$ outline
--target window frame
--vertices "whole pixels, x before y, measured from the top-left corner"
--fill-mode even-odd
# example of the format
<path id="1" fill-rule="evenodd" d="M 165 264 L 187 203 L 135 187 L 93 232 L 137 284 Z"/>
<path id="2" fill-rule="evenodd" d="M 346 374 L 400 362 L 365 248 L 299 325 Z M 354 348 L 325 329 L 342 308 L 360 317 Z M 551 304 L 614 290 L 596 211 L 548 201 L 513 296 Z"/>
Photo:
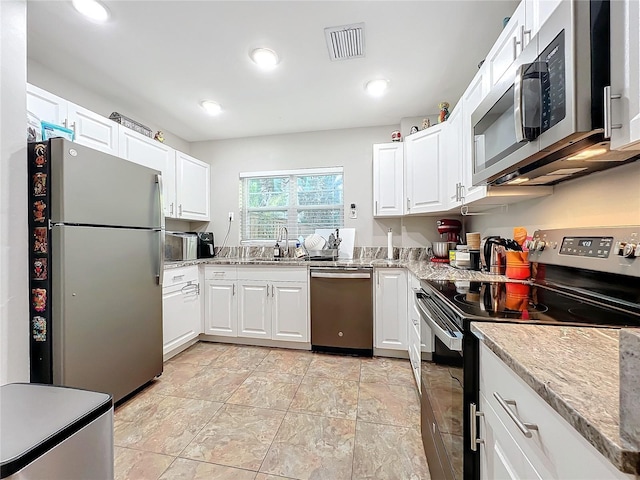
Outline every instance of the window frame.
<path id="1" fill-rule="evenodd" d="M 295 242 L 297 237 L 290 227 L 292 218 L 296 218 L 300 210 L 327 210 L 339 208 L 340 212 L 341 224 L 334 228 L 344 228 L 345 213 L 344 192 L 344 167 L 340 166 L 327 167 L 251 172 L 240 172 L 239 177 L 239 191 L 240 225 L 238 231 L 239 245 L 244 246 L 272 246 L 276 237 L 268 239 L 242 239 L 245 232 L 249 231 L 248 219 L 250 211 L 264 211 L 270 212 L 286 211 L 287 222 L 281 224 L 289 228 L 289 242 Z M 297 178 L 303 176 L 342 175 L 342 203 L 329 205 L 299 205 L 292 202 L 297 202 Z M 282 178 L 289 177 L 289 192 L 288 205 L 280 207 L 256 207 L 249 209 L 246 205 L 248 192 L 246 190 L 248 180 L 264 178 Z"/>

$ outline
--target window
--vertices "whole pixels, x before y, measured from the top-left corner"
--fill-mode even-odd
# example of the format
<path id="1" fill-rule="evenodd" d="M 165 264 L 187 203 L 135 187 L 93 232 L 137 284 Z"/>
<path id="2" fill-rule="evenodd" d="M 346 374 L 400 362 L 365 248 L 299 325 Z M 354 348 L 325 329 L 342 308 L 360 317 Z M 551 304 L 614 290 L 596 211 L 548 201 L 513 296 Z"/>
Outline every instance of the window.
<path id="1" fill-rule="evenodd" d="M 311 234 L 318 228 L 342 228 L 344 216 L 343 187 L 343 167 L 335 167 L 277 172 L 240 173 L 240 201 L 241 223 L 240 242 L 274 241 L 279 226 L 287 226 L 290 240 Z"/>

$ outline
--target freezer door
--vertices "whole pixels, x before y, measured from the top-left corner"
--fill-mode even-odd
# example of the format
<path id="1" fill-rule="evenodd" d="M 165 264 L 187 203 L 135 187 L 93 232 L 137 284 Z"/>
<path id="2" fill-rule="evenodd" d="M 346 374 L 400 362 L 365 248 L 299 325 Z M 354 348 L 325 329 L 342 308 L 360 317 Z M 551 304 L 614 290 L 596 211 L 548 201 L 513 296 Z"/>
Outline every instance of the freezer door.
<path id="1" fill-rule="evenodd" d="M 50 141 L 50 148 L 52 201 L 51 220 L 57 222 L 93 225 L 104 225 L 160 228 L 164 224 L 161 197 L 161 187 L 158 183 L 157 176 L 160 172 L 108 154 L 59 138 Z"/>
<path id="2" fill-rule="evenodd" d="M 53 296 L 52 300 L 53 370 L 54 384 L 69 386 L 109 393 L 117 401 L 160 374 L 163 368 L 162 341 L 162 291 L 155 278 L 160 269 L 159 232 L 150 230 L 72 226 L 55 226 L 52 233 L 53 257 Z"/>

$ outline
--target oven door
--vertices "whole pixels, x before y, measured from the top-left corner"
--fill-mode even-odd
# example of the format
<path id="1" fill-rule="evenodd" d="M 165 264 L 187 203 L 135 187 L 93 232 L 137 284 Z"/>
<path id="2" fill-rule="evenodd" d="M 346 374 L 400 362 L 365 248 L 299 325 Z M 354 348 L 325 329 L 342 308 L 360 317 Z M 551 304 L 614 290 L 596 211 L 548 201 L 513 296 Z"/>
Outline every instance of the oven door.
<path id="1" fill-rule="evenodd" d="M 462 342 L 463 334 L 456 324 L 441 310 L 426 291 L 422 289 L 415 289 L 416 302 L 415 305 L 417 306 L 421 319 L 431 330 L 437 339 L 441 341 L 448 350 L 456 352 L 462 352 Z"/>

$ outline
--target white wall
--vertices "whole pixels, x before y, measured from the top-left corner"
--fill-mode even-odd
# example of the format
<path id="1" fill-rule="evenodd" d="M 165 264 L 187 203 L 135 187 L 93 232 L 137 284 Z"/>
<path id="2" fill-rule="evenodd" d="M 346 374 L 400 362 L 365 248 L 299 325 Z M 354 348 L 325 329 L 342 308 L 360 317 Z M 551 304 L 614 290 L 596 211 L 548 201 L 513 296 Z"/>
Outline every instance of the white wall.
<path id="1" fill-rule="evenodd" d="M 29 381 L 29 313 L 27 223 L 27 162 L 25 121 L 26 117 L 26 4 L 24 0 L 2 0 L 0 4 L 0 291 L 0 384 Z"/>
<path id="2" fill-rule="evenodd" d="M 530 234 L 538 228 L 553 228 L 607 226 L 640 225 L 640 160 L 636 162 L 555 185 L 553 195 L 507 206 L 507 213 L 499 213 L 495 211 L 492 215 L 469 217 L 469 231 L 480 231 L 483 235 L 497 234 L 513 238 L 512 227 L 517 226 L 525 226 Z"/>
<path id="3" fill-rule="evenodd" d="M 149 119 L 145 119 L 136 113 L 135 109 L 119 100 L 112 98 L 105 98 L 86 88 L 72 79 L 61 76 L 39 63 L 28 58 L 27 67 L 27 78 L 28 82 L 72 102 L 108 118 L 112 112 L 117 112 L 135 120 L 149 127 L 154 133 L 159 130 L 163 132 L 166 144 L 185 153 L 189 153 L 190 143 L 168 131 Z"/>
<path id="4" fill-rule="evenodd" d="M 336 166 L 344 166 L 345 227 L 356 227 L 356 246 L 386 246 L 386 233 L 389 227 L 394 230 L 394 246 L 425 246 L 425 239 L 438 240 L 434 217 L 423 217 L 404 219 L 373 219 L 372 174 L 372 145 L 376 143 L 388 143 L 392 130 L 399 129 L 398 125 L 337 130 L 191 143 L 191 155 L 211 164 L 211 176 L 212 222 L 198 229 L 214 231 L 217 244 L 221 244 L 228 227 L 228 212 L 233 211 L 238 219 L 239 197 L 239 172 L 246 172 Z M 238 224 L 236 220 L 232 225 L 227 245 L 238 245 L 239 237 Z M 349 206 L 355 202 L 359 217 L 355 220 L 349 218 Z"/>

